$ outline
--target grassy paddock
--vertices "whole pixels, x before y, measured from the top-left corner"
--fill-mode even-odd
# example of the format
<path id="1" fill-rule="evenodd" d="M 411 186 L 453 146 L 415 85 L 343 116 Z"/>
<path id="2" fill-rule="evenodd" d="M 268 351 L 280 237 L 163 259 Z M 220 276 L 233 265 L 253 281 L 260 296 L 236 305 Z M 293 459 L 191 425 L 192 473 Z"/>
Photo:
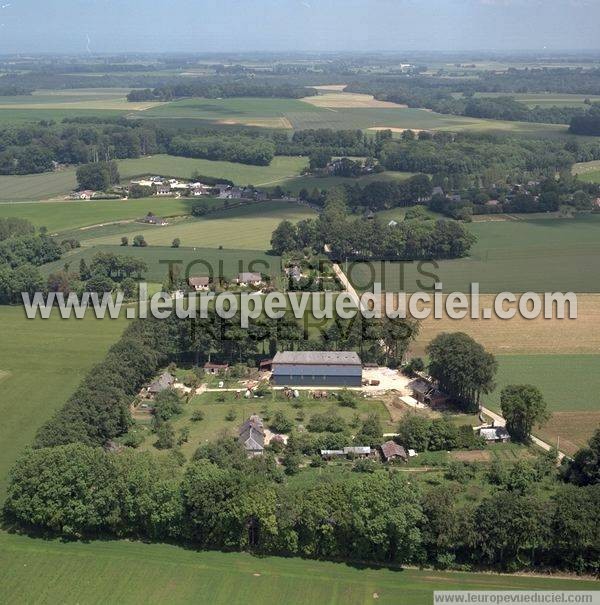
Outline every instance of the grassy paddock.
<path id="1" fill-rule="evenodd" d="M 97 320 L 92 317 L 81 320 L 63 320 L 56 316 L 48 320 L 27 320 L 21 307 L 0 306 L 0 322 L 3 344 L 0 351 L 0 371 L 5 376 L 0 381 L 0 413 L 3 419 L 0 430 L 0 500 L 4 500 L 8 471 L 21 451 L 32 442 L 35 432 L 55 411 L 61 407 L 93 365 L 101 360 L 110 346 L 117 340 L 125 326 L 124 320 Z"/>
<path id="2" fill-rule="evenodd" d="M 106 252 L 139 258 L 147 264 L 148 270 L 143 276 L 148 282 L 163 283 L 167 276 L 169 263 L 177 263 L 183 277 L 189 270 L 189 275 L 209 275 L 211 271 L 216 276 L 223 275 L 225 279 L 233 279 L 240 271 L 254 270 L 269 274 L 276 280 L 281 274 L 281 259 L 277 256 L 267 255 L 264 251 L 254 250 L 246 250 L 180 247 L 176 248 L 153 246 L 138 248 L 130 246 L 126 247 L 115 245 L 100 245 L 76 250 L 71 254 L 58 261 L 44 265 L 41 270 L 47 275 L 62 268 L 68 262 L 73 270 L 77 269 L 82 258 L 88 263 L 99 252 Z"/>
<path id="3" fill-rule="evenodd" d="M 150 245 L 169 246 L 175 238 L 179 238 L 183 246 L 194 246 L 208 248 L 225 248 L 257 250 L 266 250 L 270 248 L 270 241 L 272 233 L 282 220 L 298 221 L 315 216 L 315 211 L 294 202 L 272 201 L 233 208 L 198 218 L 188 217 L 184 219 L 175 220 L 167 226 L 158 227 L 139 224 L 130 224 L 128 230 L 115 234 L 102 235 L 101 230 L 96 230 L 95 235 L 88 239 L 82 232 L 80 238 L 85 245 L 119 244 L 121 235 L 127 235 L 131 239 L 138 234 L 142 234 Z"/>
<path id="4" fill-rule="evenodd" d="M 0 601 L 9 604 L 26 602 L 47 603 L 102 603 L 141 604 L 151 602 L 262 605 L 266 603 L 284 602 L 296 605 L 319 603 L 360 605 L 373 602 L 375 592 L 379 603 L 401 605 L 431 605 L 433 590 L 507 590 L 511 589 L 568 590 L 595 590 L 598 584 L 592 581 L 507 575 L 439 572 L 430 570 L 392 569 L 276 557 L 257 557 L 238 553 L 198 552 L 169 545 L 121 541 L 63 543 L 0 533 Z"/>

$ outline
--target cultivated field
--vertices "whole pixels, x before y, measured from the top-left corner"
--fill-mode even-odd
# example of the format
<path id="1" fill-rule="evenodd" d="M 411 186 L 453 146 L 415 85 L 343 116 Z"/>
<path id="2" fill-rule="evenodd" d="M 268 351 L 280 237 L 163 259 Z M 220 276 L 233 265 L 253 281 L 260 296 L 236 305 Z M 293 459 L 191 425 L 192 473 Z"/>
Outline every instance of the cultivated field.
<path id="1" fill-rule="evenodd" d="M 174 238 L 180 238 L 182 246 L 194 246 L 208 248 L 222 247 L 231 249 L 268 250 L 272 233 L 281 221 L 288 220 L 294 222 L 315 216 L 315 211 L 294 202 L 271 201 L 238 207 L 197 218 L 187 217 L 173 220 L 171 224 L 161 227 L 138 224 L 128 224 L 125 232 L 121 231 L 117 234 L 101 235 L 101 230 L 95 230 L 95 235 L 87 239 L 83 232 L 80 239 L 84 245 L 118 244 L 122 235 L 126 235 L 132 240 L 135 235 L 142 234 L 150 246 L 170 246 Z"/>
<path id="2" fill-rule="evenodd" d="M 90 317 L 83 320 L 63 320 L 55 316 L 48 320 L 27 320 L 21 307 L 0 306 L 0 324 L 2 331 L 2 346 L 0 352 L 0 367 L 3 377 L 0 381 L 0 414 L 3 419 L 0 428 L 0 501 L 4 500 L 8 471 L 21 451 L 32 442 L 37 429 L 58 409 L 63 406 L 69 396 L 94 364 L 103 358 L 107 350 L 118 338 L 125 326 L 125 321 L 99 320 Z"/>
<path id="3" fill-rule="evenodd" d="M 383 290 L 396 291 L 403 289 L 410 292 L 432 287 L 434 278 L 423 273 L 433 274 L 443 283 L 445 292 L 458 291 L 469 292 L 469 283 L 478 282 L 482 293 L 504 292 L 551 291 L 600 292 L 600 282 L 598 278 L 598 258 L 600 254 L 600 215 L 589 215 L 576 218 L 551 220 L 546 219 L 493 221 L 471 223 L 468 228 L 479 238 L 468 258 L 433 262 L 353 264 L 349 265 L 350 277 L 357 289 L 365 289 L 374 281 L 381 281 Z"/>
<path id="4" fill-rule="evenodd" d="M 0 116 L 3 110 L 10 110 L 14 109 L 35 111 L 40 110 L 111 110 L 123 112 L 132 112 L 145 110 L 160 104 L 156 102 L 149 102 L 131 103 L 127 101 L 126 96 L 132 89 L 108 88 L 92 88 L 90 89 L 44 90 L 34 91 L 33 95 L 15 96 L 5 96 L 0 99 Z"/>
<path id="5" fill-rule="evenodd" d="M 406 129 L 495 131 L 538 136 L 561 136 L 566 134 L 566 126 L 480 119 L 438 114 L 427 110 L 407 108 L 400 105 L 376 101 L 369 95 L 339 92 L 326 92 L 321 95 L 300 100 L 284 99 L 243 98 L 235 99 L 194 99 L 177 101 L 155 107 L 140 113 L 136 117 L 159 120 L 162 124 L 199 126 L 212 123 L 299 129 L 318 128 L 349 129 L 366 129 L 380 127 Z"/>
<path id="6" fill-rule="evenodd" d="M 125 605 L 167 601 L 174 604 L 201 603 L 236 605 L 260 605 L 278 602 L 300 605 L 319 603 L 354 605 L 373 603 L 401 605 L 431 605 L 433 590 L 492 590 L 531 589 L 595 590 L 598 583 L 583 580 L 414 570 L 380 569 L 375 567 L 272 557 L 254 557 L 248 554 L 195 551 L 174 546 L 123 541 L 63 542 L 0 534 L 0 600 L 8 605 L 19 602 L 54 603 L 119 603 Z"/>

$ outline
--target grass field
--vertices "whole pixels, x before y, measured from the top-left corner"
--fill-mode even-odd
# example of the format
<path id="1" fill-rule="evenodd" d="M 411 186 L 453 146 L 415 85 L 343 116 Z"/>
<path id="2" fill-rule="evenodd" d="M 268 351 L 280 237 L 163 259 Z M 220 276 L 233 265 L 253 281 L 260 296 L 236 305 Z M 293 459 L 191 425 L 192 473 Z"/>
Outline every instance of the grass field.
<path id="1" fill-rule="evenodd" d="M 0 382 L 0 413 L 3 420 L 0 427 L 0 502 L 4 499 L 8 471 L 21 451 L 31 443 L 36 431 L 66 400 L 94 364 L 102 359 L 109 346 L 117 340 L 125 325 L 124 321 L 96 320 L 92 318 L 81 320 L 62 320 L 56 317 L 46 320 L 26 320 L 22 308 L 0 306 L 0 322 L 3 345 L 0 351 L 0 370 L 5 376 Z"/>
<path id="2" fill-rule="evenodd" d="M 579 175 L 579 178 L 584 181 L 600 184 L 600 161 L 592 161 L 588 162 L 575 164 L 572 170 L 573 174 Z"/>
<path id="3" fill-rule="evenodd" d="M 281 259 L 277 256 L 267 255 L 264 251 L 254 250 L 244 250 L 182 247 L 176 248 L 152 246 L 143 248 L 104 245 L 78 249 L 58 260 L 40 267 L 44 275 L 60 270 L 67 263 L 76 271 L 82 258 L 88 262 L 99 252 L 131 256 L 141 259 L 147 264 L 148 270 L 143 276 L 147 282 L 162 284 L 167 277 L 169 264 L 177 262 L 182 276 L 186 276 L 188 269 L 191 276 L 213 274 L 216 278 L 222 276 L 227 280 L 234 278 L 240 271 L 255 270 L 268 274 L 277 279 L 281 273 Z"/>
<path id="4" fill-rule="evenodd" d="M 280 185 L 285 186 L 300 175 L 307 162 L 306 158 L 276 156 L 269 166 L 251 166 L 237 163 L 185 158 L 160 154 L 155 156 L 118 161 L 120 175 L 123 182 L 135 176 L 152 174 L 189 179 L 195 171 L 206 177 L 220 178 L 232 181 L 240 185 L 252 185 L 266 187 Z M 76 188 L 76 168 L 72 167 L 56 172 L 28 175 L 0 175 L 0 202 L 32 201 L 62 197 Z"/>
<path id="5" fill-rule="evenodd" d="M 82 231 L 80 238 L 83 245 L 95 245 L 118 244 L 122 235 L 127 235 L 132 240 L 135 235 L 142 234 L 150 246 L 170 246 L 174 238 L 180 238 L 182 246 L 190 247 L 217 248 L 221 246 L 227 249 L 269 250 L 272 232 L 282 220 L 297 221 L 315 216 L 315 211 L 294 202 L 270 201 L 221 211 L 198 218 L 187 217 L 175 220 L 167 226 L 127 225 L 128 231 L 124 233 L 103 235 L 97 229 L 95 236 L 88 239 Z"/>
<path id="6" fill-rule="evenodd" d="M 433 590 L 507 590 L 511 589 L 568 590 L 596 590 L 598 583 L 583 580 L 467 573 L 449 573 L 426 570 L 395 570 L 307 560 L 260 557 L 237 553 L 199 552 L 174 546 L 123 541 L 112 541 L 85 543 L 34 539 L 22 536 L 0 534 L 0 601 L 9 605 L 20 603 L 105 603 L 136 604 L 169 602 L 173 604 L 196 603 L 255 605 L 286 603 L 294 605 L 330 604 L 361 605 L 373 602 L 398 605 L 431 605 Z"/>
<path id="7" fill-rule="evenodd" d="M 436 275 L 443 284 L 445 292 L 458 291 L 468 292 L 470 283 L 479 282 L 481 292 L 491 293 L 507 291 L 518 292 L 535 291 L 539 292 L 552 291 L 600 292 L 600 282 L 598 274 L 598 257 L 600 253 L 600 215 L 588 215 L 570 219 L 549 220 L 545 219 L 486 222 L 472 223 L 468 227 L 478 238 L 469 257 L 462 259 L 439 261 L 437 267 L 430 262 L 422 264 L 422 270 Z M 373 280 L 382 281 L 382 290 L 397 291 L 402 287 L 408 291 L 414 291 L 432 286 L 433 278 L 418 274 L 418 263 L 404 264 L 404 276 L 400 263 L 374 263 L 371 267 L 359 263 L 350 267 L 350 276 L 358 289 L 366 288 Z"/>
<path id="8" fill-rule="evenodd" d="M 593 102 L 600 102 L 600 96 L 575 94 L 543 93 L 535 94 L 537 93 L 476 93 L 475 97 L 483 97 L 490 98 L 506 96 L 514 97 L 518 101 L 525 104 L 530 107 L 540 106 L 545 107 L 557 106 L 560 107 L 579 107 L 584 108 L 588 106 L 583 102 L 588 98 Z"/>
<path id="9" fill-rule="evenodd" d="M 117 221 L 130 220 L 143 217 L 150 211 L 159 216 L 175 216 L 189 214 L 192 206 L 198 200 L 190 199 L 158 198 L 149 198 L 123 201 L 119 200 L 42 202 L 4 204 L 0 204 L 0 217 L 15 217 L 27 219 L 37 226 L 46 226 L 51 233 L 70 230 Z"/>

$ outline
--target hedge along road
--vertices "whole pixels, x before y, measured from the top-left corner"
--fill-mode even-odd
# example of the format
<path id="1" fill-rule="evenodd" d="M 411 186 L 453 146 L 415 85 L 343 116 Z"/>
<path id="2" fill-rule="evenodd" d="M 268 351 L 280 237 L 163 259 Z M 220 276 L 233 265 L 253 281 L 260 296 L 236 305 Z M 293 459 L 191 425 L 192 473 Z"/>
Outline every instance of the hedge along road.
<path id="1" fill-rule="evenodd" d="M 348 292 L 359 308 L 361 307 L 360 298 L 356 291 L 339 265 L 335 263 L 332 268 L 336 276 L 347 292 Z M 483 406 L 480 406 L 480 411 L 493 420 L 495 425 L 506 426 L 506 421 L 504 417 Z M 554 447 L 546 442 L 532 435 L 531 434 L 531 439 L 534 444 L 546 451 L 551 451 Z M 558 450 L 558 457 L 559 463 L 567 455 Z"/>

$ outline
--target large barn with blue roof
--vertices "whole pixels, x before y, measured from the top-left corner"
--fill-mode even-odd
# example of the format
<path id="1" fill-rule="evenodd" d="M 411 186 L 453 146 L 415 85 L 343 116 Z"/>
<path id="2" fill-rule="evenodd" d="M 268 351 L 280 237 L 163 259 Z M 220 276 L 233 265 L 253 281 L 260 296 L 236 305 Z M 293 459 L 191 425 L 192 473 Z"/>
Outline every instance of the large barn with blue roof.
<path id="1" fill-rule="evenodd" d="M 360 358 L 356 352 L 348 351 L 298 351 L 296 352 L 281 352 L 276 354 L 272 363 L 272 381 L 276 386 L 353 387 L 360 387 L 362 383 L 362 366 Z"/>

